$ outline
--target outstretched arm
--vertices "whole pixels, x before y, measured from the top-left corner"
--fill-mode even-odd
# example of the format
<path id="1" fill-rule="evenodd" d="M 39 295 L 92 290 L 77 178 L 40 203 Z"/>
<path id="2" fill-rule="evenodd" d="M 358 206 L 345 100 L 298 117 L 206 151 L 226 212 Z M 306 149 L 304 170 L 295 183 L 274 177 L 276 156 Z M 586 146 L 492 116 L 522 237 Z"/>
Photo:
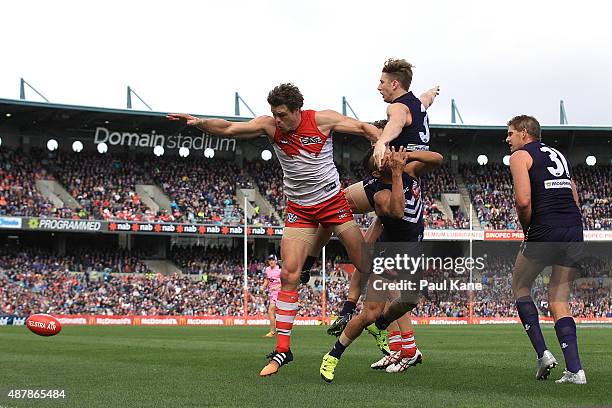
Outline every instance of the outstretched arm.
<path id="1" fill-rule="evenodd" d="M 215 135 L 227 137 L 238 137 L 248 139 L 254 138 L 265 134 L 269 136 L 273 136 L 275 127 L 273 118 L 268 116 L 261 116 L 246 122 L 232 122 L 222 119 L 212 118 L 208 119 L 204 118 L 198 118 L 188 114 L 177 113 L 179 114 L 169 114 L 166 116 L 169 120 L 185 122 L 188 125 L 194 126 L 204 131 Z"/>
<path id="2" fill-rule="evenodd" d="M 332 130 L 338 132 L 352 134 L 364 137 L 372 142 L 376 142 L 381 132 L 378 128 L 368 123 L 364 122 L 342 115 L 339 113 L 332 110 L 324 110 L 316 112 L 316 119 L 318 127 L 324 132 Z"/>
<path id="3" fill-rule="evenodd" d="M 406 153 L 406 158 L 408 161 L 404 171 L 413 177 L 419 177 L 423 174 L 441 165 L 444 159 L 442 155 L 439 153 L 431 151 L 412 151 Z"/>

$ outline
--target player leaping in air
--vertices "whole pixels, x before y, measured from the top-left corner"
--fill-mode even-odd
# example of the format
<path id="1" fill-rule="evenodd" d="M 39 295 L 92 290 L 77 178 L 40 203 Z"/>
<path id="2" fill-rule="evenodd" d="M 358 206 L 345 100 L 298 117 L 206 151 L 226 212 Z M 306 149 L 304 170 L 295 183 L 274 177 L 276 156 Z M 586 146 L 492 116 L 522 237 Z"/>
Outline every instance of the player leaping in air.
<path id="1" fill-rule="evenodd" d="M 419 176 L 442 163 L 443 157 L 438 153 L 426 151 L 405 152 L 403 147 L 396 152 L 393 147 L 383 160 L 382 168 L 377 166 L 371 149 L 364 160 L 365 167 L 369 174 L 378 179 L 377 188 L 374 198 L 376 213 L 383 227 L 383 234 L 380 241 L 391 243 L 417 243 L 422 241 L 424 232 L 423 215 L 423 204 L 421 198 Z M 385 311 L 385 302 L 377 299 L 364 301 L 364 308 L 355 318 L 351 319 L 330 352 L 324 356 L 320 369 L 321 378 L 330 383 L 334 378 L 335 369 L 344 351 L 369 325 L 374 324 L 377 331 L 384 331 L 394 321 L 400 318 L 415 307 L 418 301 L 418 291 L 403 291 L 400 296 L 393 300 Z M 399 352 L 392 353 L 389 358 L 374 364 L 372 368 L 387 368 L 387 372 L 400 372 L 421 362 L 421 354 L 413 340 L 413 329 L 410 324 L 403 335 L 405 343 Z M 373 290 L 374 275 L 369 280 L 369 290 Z"/>
<path id="2" fill-rule="evenodd" d="M 330 110 L 319 111 L 303 110 L 303 96 L 297 87 L 292 84 L 280 84 L 269 93 L 267 100 L 271 107 L 272 116 L 260 116 L 248 122 L 231 122 L 221 119 L 211 119 L 197 118 L 187 114 L 168 114 L 170 120 L 183 121 L 204 131 L 224 137 L 254 138 L 265 134 L 273 146 L 283 170 L 284 192 L 288 199 L 284 232 L 281 242 L 281 256 L 283 263 L 281 270 L 281 287 L 276 305 L 276 325 L 277 341 L 275 350 L 269 355 L 269 362 L 260 372 L 261 377 L 276 374 L 280 367 L 292 361 L 293 355 L 290 346 L 290 338 L 298 306 L 298 286 L 302 267 L 310 246 L 314 240 L 319 224 L 332 229 L 346 249 L 351 261 L 358 270 L 363 270 L 361 255 L 363 236 L 353 217 L 339 180 L 339 175 L 333 160 L 333 143 L 329 136 L 332 131 L 360 135 L 374 142 L 381 132 L 372 125 L 349 118 Z"/>
<path id="3" fill-rule="evenodd" d="M 417 97 L 410 90 L 413 74 L 413 66 L 403 59 L 390 59 L 384 64 L 378 86 L 378 90 L 384 101 L 388 103 L 387 112 L 388 120 L 379 122 L 384 129 L 382 134 L 375 146 L 375 160 L 380 166 L 380 156 L 387 146 L 398 147 L 404 147 L 409 150 L 429 150 L 430 133 L 427 110 L 434 101 L 440 90 L 438 86 L 434 87 Z M 353 213 L 368 213 L 374 210 L 374 201 L 373 197 L 377 190 L 376 179 L 368 175 L 365 179 L 346 188 L 346 195 Z M 360 274 L 352 274 L 348 296 L 337 318 L 328 329 L 328 334 L 338 336 L 344 329 L 352 317 L 363 286 Z M 302 274 L 302 281 L 307 281 L 309 277 L 309 270 L 319 255 L 323 246 L 329 241 L 331 230 L 320 227 L 315 241 L 305 262 Z M 375 242 L 382 230 L 379 222 L 374 222 L 367 234 Z M 387 353 L 386 336 L 371 332 L 375 336 L 380 349 Z"/>

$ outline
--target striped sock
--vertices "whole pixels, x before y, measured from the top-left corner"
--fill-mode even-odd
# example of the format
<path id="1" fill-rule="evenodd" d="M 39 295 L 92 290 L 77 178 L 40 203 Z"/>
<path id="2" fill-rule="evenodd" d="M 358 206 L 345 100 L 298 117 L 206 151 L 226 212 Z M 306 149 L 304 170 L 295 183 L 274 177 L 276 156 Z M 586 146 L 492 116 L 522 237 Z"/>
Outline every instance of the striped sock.
<path id="1" fill-rule="evenodd" d="M 414 337 L 414 331 L 407 332 L 403 332 L 401 336 L 402 338 L 402 357 L 413 358 L 416 353 L 417 348 Z"/>
<path id="2" fill-rule="evenodd" d="M 401 351 L 402 347 L 402 338 L 400 332 L 401 331 L 392 331 L 389 335 L 389 347 L 391 351 Z"/>
<path id="3" fill-rule="evenodd" d="M 285 291 L 281 290 L 278 295 L 276 306 L 276 323 L 277 341 L 276 350 L 279 352 L 288 352 L 290 347 L 290 338 L 294 320 L 298 310 L 298 302 L 299 296 L 297 291 Z"/>

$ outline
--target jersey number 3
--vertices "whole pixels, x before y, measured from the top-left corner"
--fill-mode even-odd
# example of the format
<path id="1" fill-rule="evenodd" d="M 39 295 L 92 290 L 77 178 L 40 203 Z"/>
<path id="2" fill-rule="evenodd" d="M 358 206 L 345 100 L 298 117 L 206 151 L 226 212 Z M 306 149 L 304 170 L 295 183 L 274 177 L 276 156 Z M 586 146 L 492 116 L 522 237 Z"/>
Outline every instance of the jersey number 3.
<path id="1" fill-rule="evenodd" d="M 428 143 L 430 139 L 430 133 L 428 121 L 428 116 L 425 108 L 421 103 L 421 112 L 424 113 L 423 126 L 425 132 L 421 132 L 420 130 L 419 134 L 420 138 L 423 143 Z"/>
<path id="2" fill-rule="evenodd" d="M 567 162 L 564 156 L 557 150 L 547 146 L 545 146 L 540 148 L 541 151 L 548 154 L 550 159 L 555 165 L 555 167 L 550 166 L 546 168 L 553 176 L 558 177 L 562 176 L 564 172 L 569 180 L 570 175 Z"/>

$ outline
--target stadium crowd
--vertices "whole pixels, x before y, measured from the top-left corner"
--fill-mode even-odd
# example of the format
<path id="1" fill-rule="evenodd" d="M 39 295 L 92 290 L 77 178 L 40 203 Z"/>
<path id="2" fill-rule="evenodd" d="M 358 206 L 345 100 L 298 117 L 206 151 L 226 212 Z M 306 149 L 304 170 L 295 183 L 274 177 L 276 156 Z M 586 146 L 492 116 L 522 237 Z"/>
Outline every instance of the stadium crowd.
<path id="1" fill-rule="evenodd" d="M 204 160 L 193 158 L 178 160 L 164 160 L 152 162 L 147 162 L 147 173 L 152 175 L 153 179 L 170 198 L 171 213 L 169 221 L 193 223 L 236 224 L 241 223 L 244 213 L 235 200 L 236 186 L 248 184 L 246 173 L 236 165 L 228 161 L 213 159 Z"/>
<path id="2" fill-rule="evenodd" d="M 35 156 L 25 154 L 18 150 L 2 149 L 0 153 L 0 215 L 27 216 L 41 216 L 71 218 L 73 210 L 56 207 L 40 194 L 36 186 L 36 180 L 52 180 L 53 178 L 43 167 L 40 160 Z"/>
<path id="3" fill-rule="evenodd" d="M 464 164 L 460 165 L 460 171 L 464 179 L 476 212 L 483 228 L 492 229 L 518 229 L 519 226 L 514 205 L 513 186 L 510 172 L 508 167 L 502 164 L 495 163 L 485 166 L 481 166 L 473 164 Z"/>
<path id="4" fill-rule="evenodd" d="M 93 154 L 47 153 L 33 149 L 28 155 L 13 149 L 1 149 L 0 154 L 0 215 L 11 215 L 110 220 L 183 222 L 217 224 L 223 223 L 234 224 L 243 222 L 244 212 L 235 198 L 237 186 L 249 186 L 252 180 L 265 199 L 269 201 L 280 217 L 284 216 L 286 201 L 283 191 L 282 170 L 277 160 L 248 162 L 242 168 L 227 160 L 218 159 L 204 160 L 192 158 L 177 160 L 143 158 L 133 159 L 117 156 L 104 156 Z M 482 228 L 490 229 L 518 229 L 510 171 L 508 167 L 501 164 L 490 163 L 485 166 L 462 163 L 459 167 Z M 573 170 L 579 193 L 585 229 L 612 229 L 612 165 L 600 165 L 591 167 L 580 165 Z M 460 187 L 447 164 L 422 177 L 422 195 L 425 205 L 425 223 L 427 228 L 469 228 L 469 218 L 460 208 L 453 208 L 452 218 L 446 217 L 439 207 L 442 193 L 457 193 Z M 57 208 L 37 190 L 36 179 L 57 180 L 78 203 L 78 208 Z M 136 184 L 157 184 L 170 199 L 170 210 L 154 211 L 147 207 L 136 192 Z M 352 162 L 349 170 L 339 165 L 342 185 L 346 187 L 364 176 L 360 163 Z M 276 219 L 270 214 L 262 214 L 257 211 L 249 221 L 253 225 L 273 225 Z M 372 221 L 371 215 L 357 216 L 357 222 L 366 229 Z"/>
<path id="5" fill-rule="evenodd" d="M 612 165 L 600 165 L 592 167 L 581 165 L 574 168 L 574 178 L 579 192 L 581 208 L 583 216 L 583 225 L 585 229 L 596 230 L 605 229 L 612 229 Z"/>
<path id="6" fill-rule="evenodd" d="M 242 268 L 235 251 L 227 248 L 199 248 L 203 252 L 195 254 L 196 248 L 175 248 L 172 252 L 174 261 L 197 275 L 168 275 L 154 274 L 139 259 L 139 254 L 119 251 L 76 252 L 66 256 L 56 256 L 42 250 L 6 250 L 0 257 L 0 305 L 2 314 L 23 316 L 34 313 L 123 315 L 242 315 L 244 298 Z M 475 317 L 515 317 L 516 313 L 511 288 L 511 262 L 507 260 L 490 265 L 490 270 L 478 277 L 484 289 L 474 292 L 473 309 Z M 595 264 L 575 286 L 570 303 L 575 317 L 612 317 L 610 269 L 610 260 Z M 425 291 L 413 313 L 417 316 L 442 317 L 468 317 L 470 301 L 466 292 L 448 291 Z M 252 259 L 248 269 L 249 314 L 264 314 L 267 309 L 267 294 L 262 290 L 264 262 Z M 327 314 L 333 314 L 347 297 L 348 281 L 338 268 L 331 263 L 327 265 L 331 272 L 326 283 Z M 323 282 L 321 277 L 314 275 L 314 283 L 300 286 L 300 316 L 321 316 Z M 539 276 L 533 291 L 534 298 L 542 314 L 549 315 L 545 289 L 549 276 Z M 462 277 L 449 270 L 428 270 L 423 277 L 432 282 L 452 278 L 466 282 L 467 277 Z M 211 258 L 205 263 L 195 264 L 192 260 L 201 256 Z M 181 253 L 194 255 L 181 257 Z M 210 256 L 215 251 L 220 256 Z"/>

